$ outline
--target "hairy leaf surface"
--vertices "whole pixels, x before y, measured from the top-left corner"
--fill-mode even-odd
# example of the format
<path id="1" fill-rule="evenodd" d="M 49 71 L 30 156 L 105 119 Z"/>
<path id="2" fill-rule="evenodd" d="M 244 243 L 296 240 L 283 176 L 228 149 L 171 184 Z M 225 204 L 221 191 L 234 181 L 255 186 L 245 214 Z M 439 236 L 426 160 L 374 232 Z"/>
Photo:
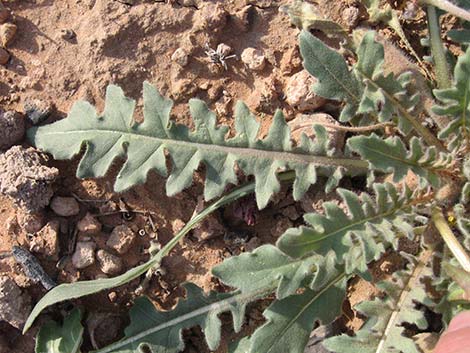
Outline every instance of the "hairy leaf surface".
<path id="1" fill-rule="evenodd" d="M 291 3 L 280 7 L 280 11 L 287 13 L 291 20 L 292 24 L 303 30 L 308 31 L 313 29 L 322 31 L 322 32 L 331 37 L 338 37 L 342 39 L 347 39 L 348 35 L 347 31 L 337 23 L 327 18 L 327 16 L 323 15 L 321 7 L 300 0 L 296 0 Z"/>
<path id="2" fill-rule="evenodd" d="M 89 103 L 81 101 L 75 104 L 67 118 L 50 125 L 30 129 L 28 133 L 31 140 L 37 147 L 52 154 L 57 159 L 70 159 L 86 146 L 77 170 L 77 177 L 103 177 L 117 157 L 127 157 L 116 179 L 115 190 L 122 191 L 145 181 L 148 173 L 152 169 L 165 176 L 167 172 L 165 152 L 170 156 L 172 167 L 166 186 L 168 195 L 174 195 L 192 183 L 194 171 L 202 164 L 207 168 L 204 193 L 206 200 L 219 196 L 229 183 L 236 184 L 235 163 L 248 175 L 254 175 L 256 184 L 255 191 L 259 208 L 266 206 L 272 194 L 279 190 L 280 184 L 276 174 L 281 170 L 293 170 L 297 173 L 294 185 L 294 198 L 299 199 L 312 183 L 316 182 L 318 165 L 328 174 L 333 174 L 337 167 L 342 166 L 361 169 L 364 173 L 364 162 L 331 157 L 332 151 L 328 150 L 326 129 L 316 126 L 316 138 L 314 142 L 303 135 L 299 148 L 292 145 L 290 131 L 281 112 L 276 112 L 268 134 L 265 139 L 257 139 L 259 124 L 243 102 L 237 105 L 235 115 L 236 136 L 227 140 L 228 126 L 217 126 L 215 114 L 200 100 L 192 99 L 189 104 L 195 127 L 193 131 L 183 125 L 176 124 L 170 120 L 171 101 L 161 96 L 155 88 L 148 83 L 144 83 L 144 122 L 139 124 L 133 121 L 134 101 L 125 97 L 123 91 L 117 86 L 108 86 L 104 111 L 101 117 Z"/>
<path id="3" fill-rule="evenodd" d="M 54 321 L 50 321 L 44 324 L 39 331 L 36 341 L 35 350 L 36 353 L 79 353 L 81 344 L 83 339 L 83 333 L 84 329 L 80 322 L 82 316 L 79 309 L 76 308 L 65 318 L 62 326 Z"/>
<path id="4" fill-rule="evenodd" d="M 444 139 L 448 138 L 454 134 L 454 142 L 453 146 L 459 146 L 464 142 L 470 144 L 470 47 L 466 52 L 458 58 L 454 71 L 454 79 L 453 86 L 448 89 L 442 89 L 433 91 L 437 99 L 441 101 L 442 105 L 437 105 L 433 107 L 433 111 L 439 115 L 444 115 L 452 118 L 451 122 L 439 133 L 439 138 Z"/>
<path id="5" fill-rule="evenodd" d="M 326 262 L 325 258 L 317 254 L 301 259 L 293 259 L 283 253 L 275 246 L 268 244 L 255 249 L 252 253 L 246 253 L 226 259 L 223 263 L 214 267 L 212 273 L 217 277 L 225 284 L 238 289 L 243 293 L 247 293 L 260 290 L 265 287 L 277 287 L 276 295 L 278 299 L 282 299 L 295 293 L 301 287 L 303 282 L 307 284 L 312 281 L 317 277 L 325 276 L 322 272 L 327 271 L 327 276 L 334 272 L 334 254 L 329 254 L 333 262 L 332 266 Z"/>
<path id="6" fill-rule="evenodd" d="M 307 31 L 303 31 L 300 35 L 300 50 L 304 61 L 303 64 L 305 68 L 310 74 L 319 80 L 312 88 L 315 93 L 326 98 L 347 103 L 341 113 L 340 121 L 349 121 L 356 115 L 363 91 L 362 85 L 350 71 L 345 61 L 341 55 L 335 51 L 331 49 L 320 40 L 315 37 Z"/>
<path id="7" fill-rule="evenodd" d="M 393 281 L 382 282 L 377 285 L 386 293 L 385 298 L 379 298 L 356 305 L 356 309 L 368 318 L 363 327 L 353 336 L 344 335 L 328 338 L 324 344 L 326 348 L 337 353 L 354 353 L 358 352 L 371 353 L 390 353 L 395 352 L 420 353 L 412 338 L 406 337 L 404 324 L 414 324 L 421 330 L 427 329 L 428 324 L 424 311 L 417 308 L 418 303 L 431 307 L 435 305 L 426 293 L 425 284 L 421 282 L 423 277 L 432 275 L 432 270 L 424 265 L 432 254 L 430 250 L 421 255 L 422 261 L 415 267 L 405 271 L 395 272 Z"/>
<path id="8" fill-rule="evenodd" d="M 368 160 L 372 168 L 388 173 L 393 171 L 393 181 L 398 182 L 402 181 L 409 171 L 410 171 L 423 178 L 436 187 L 439 183 L 438 171 L 448 169 L 452 162 L 452 156 L 447 154 L 439 153 L 435 147 L 425 147 L 418 138 L 412 137 L 409 143 L 410 147 L 408 151 L 405 145 L 399 137 L 390 137 L 385 140 L 374 134 L 368 136 L 359 136 L 353 137 L 348 140 L 349 147 L 355 152 L 361 155 L 363 159 Z"/>
<path id="9" fill-rule="evenodd" d="M 303 353 L 315 324 L 318 321 L 325 324 L 330 322 L 340 315 L 342 305 L 345 295 L 345 290 L 346 282 L 344 273 L 336 273 L 336 277 L 330 278 L 325 287 L 317 291 L 306 289 L 301 295 L 293 295 L 283 299 L 274 301 L 263 313 L 267 320 L 266 324 L 257 329 L 250 339 L 251 343 L 249 353 Z"/>
<path id="10" fill-rule="evenodd" d="M 337 189 L 349 214 L 348 216 L 336 203 L 326 201 L 323 205 L 325 215 L 314 213 L 308 214 L 303 217 L 309 226 L 288 229 L 277 242 L 277 246 L 285 253 L 295 258 L 300 258 L 312 252 L 323 254 L 330 250 L 334 250 L 338 259 L 338 263 L 346 263 L 346 272 L 350 273 L 356 270 L 364 273 L 367 269 L 367 263 L 378 259 L 388 244 L 396 246 L 398 241 L 397 231 L 409 236 L 413 237 L 413 224 L 415 220 L 415 214 L 412 206 L 413 194 L 406 186 L 400 195 L 392 184 L 373 184 L 376 196 L 375 202 L 368 194 L 363 193 L 360 197 L 352 192 L 344 189 Z"/>
<path id="11" fill-rule="evenodd" d="M 255 300 L 260 293 L 250 296 L 233 293 L 220 294 L 213 292 L 205 295 L 201 288 L 188 282 L 185 286 L 186 292 L 186 298 L 180 300 L 174 309 L 166 312 L 158 311 L 150 300 L 145 297 L 138 298 L 130 311 L 130 324 L 125 330 L 125 335 L 123 339 L 97 351 L 97 353 L 113 352 L 118 353 L 141 353 L 146 346 L 153 353 L 176 353 L 184 350 L 184 343 L 182 337 L 182 330 L 196 326 L 200 326 L 204 332 L 207 344 L 211 350 L 216 349 L 220 342 L 221 328 L 221 323 L 218 315 L 225 311 L 231 311 L 233 318 L 235 331 L 239 331 L 241 327 L 246 303 Z"/>
<path id="12" fill-rule="evenodd" d="M 384 56 L 384 49 L 382 44 L 375 41 L 375 32 L 371 31 L 365 34 L 357 51 L 358 59 L 351 72 L 342 56 L 309 33 L 304 31 L 300 37 L 300 47 L 305 69 L 320 81 L 312 87 L 314 92 L 323 97 L 343 102 L 346 104 L 340 116 L 340 121 L 347 122 L 358 116 L 360 125 L 368 124 L 367 116 L 374 116 L 377 121 L 384 122 L 389 121 L 393 118 L 397 118 L 399 128 L 406 133 L 418 125 L 413 119 L 409 112 L 415 109 L 419 101 L 419 94 L 411 95 L 408 90 L 412 77 L 410 73 L 404 73 L 396 77 L 391 73 L 385 76 L 383 68 Z"/>

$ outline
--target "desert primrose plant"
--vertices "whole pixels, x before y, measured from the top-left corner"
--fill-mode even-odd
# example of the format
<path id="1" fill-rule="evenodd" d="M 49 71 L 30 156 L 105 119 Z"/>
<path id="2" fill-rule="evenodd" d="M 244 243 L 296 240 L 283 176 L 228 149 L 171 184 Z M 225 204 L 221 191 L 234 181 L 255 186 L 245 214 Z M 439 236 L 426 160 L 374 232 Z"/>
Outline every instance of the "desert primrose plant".
<path id="1" fill-rule="evenodd" d="M 170 311 L 160 311 L 144 296 L 137 299 L 129 313 L 130 321 L 122 339 L 95 352 L 181 352 L 184 348 L 182 330 L 200 325 L 210 350 L 217 349 L 221 338 L 220 312 L 231 312 L 236 333 L 241 329 L 247 304 L 274 294 L 275 298 L 263 314 L 267 321 L 250 335 L 232 344 L 231 353 L 303 353 L 314 326 L 331 322 L 340 315 L 349 279 L 357 275 L 372 281 L 369 266 L 390 249 L 399 250 L 400 240 L 406 238 L 419 242 L 420 250 L 414 255 L 401 252 L 408 265 L 376 285 L 384 295 L 359 304 L 355 309 L 367 318 L 363 327 L 352 336 L 345 334 L 327 339 L 323 344 L 333 352 L 420 352 L 411 333 L 429 331 L 424 309 L 442 314 L 443 326 L 456 313 L 469 307 L 470 293 L 470 220 L 468 214 L 470 192 L 470 48 L 458 58 L 450 82 L 440 81 L 444 74 L 436 73 L 439 88 L 433 91 L 435 101 L 431 113 L 422 107 L 423 98 L 415 88 L 416 72 L 389 73 L 384 66 L 384 48 L 373 31 L 361 32 L 351 65 L 337 52 L 304 29 L 300 35 L 300 48 L 306 70 L 319 81 L 311 88 L 316 94 L 337 102 L 341 109 L 338 119 L 350 134 L 343 152 L 330 149 L 325 127 L 317 124 L 313 141 L 303 134 L 298 144 L 293 144 L 284 116 L 278 110 L 266 138 L 258 138 L 259 123 L 242 102 L 235 109 L 235 136 L 227 139 L 228 127 L 217 125 L 216 117 L 202 100 L 192 99 L 189 103 L 194 130 L 170 120 L 172 102 L 164 97 L 149 83 L 144 83 L 144 122 L 133 121 L 135 102 L 125 97 L 121 89 L 112 85 L 107 88 L 105 109 L 100 116 L 88 102 L 77 102 L 66 119 L 29 130 L 29 137 L 34 145 L 58 159 L 70 159 L 84 149 L 77 171 L 79 178 L 104 176 L 117 157 L 125 159 L 114 184 L 115 191 L 123 191 L 145 181 L 149 171 L 154 170 L 167 178 L 166 190 L 170 196 L 182 191 L 192 183 L 193 173 L 201 165 L 205 166 L 204 198 L 208 201 L 219 198 L 192 218 L 180 232 L 145 263 L 117 277 L 59 285 L 50 291 L 37 303 L 24 327 L 26 332 L 44 308 L 59 302 L 80 297 L 120 285 L 145 274 L 150 275 L 185 235 L 211 212 L 253 192 L 259 208 L 266 207 L 283 182 L 291 182 L 294 200 L 300 200 L 309 187 L 322 176 L 327 193 L 335 189 L 343 201 L 341 207 L 331 201 L 323 203 L 324 212 L 304 214 L 305 225 L 287 230 L 274 245 L 265 244 L 250 252 L 229 258 L 211 270 L 214 276 L 233 290 L 226 293 L 206 292 L 192 283 L 183 284 L 187 295 Z M 44 325 L 37 336 L 36 352 L 78 352 L 82 338 L 81 313 L 75 309 L 61 326 L 55 323 Z M 368 191 L 360 194 L 338 187 L 340 179 L 357 175 L 368 176 Z M 228 184 L 238 184 L 234 166 L 255 180 L 224 194 Z M 418 177 L 418 183 L 411 188 L 405 178 L 411 173 Z M 439 118 L 443 128 L 429 127 L 428 118 Z M 440 241 L 429 240 L 430 234 L 437 234 Z M 395 128 L 391 133 L 383 128 L 391 125 Z M 446 69 L 441 65 L 434 65 L 435 70 Z M 171 170 L 167 170 L 167 157 L 171 162 Z M 391 182 L 379 182 L 387 175 Z"/>

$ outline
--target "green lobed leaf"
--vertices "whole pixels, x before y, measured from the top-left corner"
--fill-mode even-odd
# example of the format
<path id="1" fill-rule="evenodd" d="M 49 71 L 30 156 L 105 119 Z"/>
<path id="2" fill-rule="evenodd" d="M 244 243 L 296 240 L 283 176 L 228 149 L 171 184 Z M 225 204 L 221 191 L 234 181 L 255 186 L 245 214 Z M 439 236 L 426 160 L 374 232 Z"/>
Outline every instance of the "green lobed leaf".
<path id="1" fill-rule="evenodd" d="M 258 207 L 265 207 L 273 193 L 281 189 L 277 174 L 280 170 L 294 170 L 296 174 L 294 185 L 294 197 L 297 201 L 312 183 L 316 182 L 318 165 L 330 175 L 340 166 L 358 168 L 365 173 L 365 165 L 360 161 L 332 157 L 333 151 L 329 150 L 327 138 L 314 139 L 302 138 L 300 146 L 296 147 L 291 142 L 289 129 L 282 113 L 278 111 L 275 115 L 268 134 L 264 139 L 257 139 L 259 124 L 244 103 L 238 102 L 235 112 L 236 136 L 227 139 L 228 126 L 217 126 L 215 114 L 209 110 L 205 102 L 192 98 L 189 104 L 195 127 L 193 131 L 183 125 L 179 125 L 170 120 L 171 100 L 163 98 L 154 87 L 146 82 L 144 86 L 144 123 L 136 123 L 133 119 L 134 101 L 125 97 L 123 92 L 118 86 L 108 85 L 104 113 L 100 116 L 88 102 L 79 101 L 72 108 L 67 118 L 46 126 L 34 127 L 28 131 L 28 136 L 35 146 L 50 153 L 57 159 L 70 159 L 85 146 L 85 151 L 77 168 L 77 176 L 83 178 L 104 176 L 116 158 L 121 157 L 127 159 L 118 174 L 114 188 L 119 192 L 145 181 L 149 171 L 153 169 L 163 176 L 167 174 L 165 153 L 169 155 L 172 166 L 166 185 L 167 193 L 170 197 L 192 184 L 194 171 L 203 163 L 207 169 L 204 192 L 206 200 L 219 196 L 229 183 L 236 184 L 235 164 L 247 175 L 255 175 L 255 190 Z M 318 134 L 326 136 L 326 130 L 318 125 L 315 129 Z"/>
<path id="2" fill-rule="evenodd" d="M 461 145 L 463 141 L 468 144 L 470 135 L 470 49 L 469 47 L 466 52 L 458 58 L 454 71 L 454 78 L 453 87 L 446 89 L 433 90 L 433 92 L 442 105 L 434 105 L 433 110 L 436 114 L 450 117 L 452 119 L 448 125 L 439 133 L 439 138 L 445 139 L 455 134 L 456 146 Z"/>
<path id="3" fill-rule="evenodd" d="M 411 94 L 408 89 L 412 80 L 412 74 L 408 71 L 396 77 L 392 73 L 385 75 L 383 70 L 384 54 L 384 49 L 382 44 L 375 41 L 375 32 L 370 31 L 365 34 L 357 50 L 358 60 L 351 71 L 341 55 L 308 32 L 303 31 L 300 36 L 300 47 L 305 69 L 319 81 L 313 86 L 313 91 L 320 96 L 330 99 L 343 102 L 346 104 L 338 120 L 345 122 L 351 122 L 358 121 L 362 125 L 369 123 L 370 115 L 380 122 L 386 122 L 396 118 L 400 129 L 405 133 L 409 133 L 412 127 L 417 129 L 419 125 L 409 113 L 417 108 L 420 101 L 419 93 Z"/>
<path id="4" fill-rule="evenodd" d="M 175 308 L 170 311 L 158 311 L 150 300 L 145 297 L 138 298 L 130 311 L 130 324 L 125 330 L 125 335 L 123 339 L 99 350 L 95 353 L 138 353 L 143 352 L 145 347 L 153 353 L 175 353 L 183 351 L 184 343 L 182 336 L 182 330 L 199 325 L 204 333 L 209 349 L 214 350 L 219 345 L 221 333 L 221 322 L 217 315 L 228 310 L 232 313 L 235 330 L 237 332 L 241 329 L 246 304 L 258 298 L 262 293 L 251 293 L 251 295 L 244 295 L 237 293 L 219 293 L 211 292 L 206 295 L 202 289 L 191 283 L 186 283 L 184 287 L 186 291 L 186 298 L 180 300 Z"/>
<path id="5" fill-rule="evenodd" d="M 306 31 L 312 30 L 319 30 L 331 37 L 338 37 L 342 39 L 347 39 L 348 35 L 347 31 L 337 23 L 329 19 L 321 13 L 321 8 L 305 1 L 295 0 L 287 5 L 280 6 L 280 11 L 287 13 L 295 26 Z"/>
<path id="6" fill-rule="evenodd" d="M 412 137 L 409 143 L 410 147 L 408 151 L 405 145 L 399 137 L 391 137 L 383 139 L 375 134 L 367 136 L 356 136 L 349 139 L 348 144 L 349 148 L 360 155 L 364 159 L 368 161 L 373 169 L 388 173 L 393 173 L 393 182 L 401 182 L 405 177 L 409 171 L 423 178 L 433 185 L 438 187 L 439 181 L 439 177 L 437 173 L 440 170 L 445 170 L 449 168 L 453 159 L 451 155 L 438 152 L 435 147 L 425 147 L 417 137 Z"/>
<path id="7" fill-rule="evenodd" d="M 415 109 L 420 100 L 419 94 L 410 94 L 407 88 L 411 81 L 413 75 L 409 72 L 403 73 L 396 78 L 392 72 L 385 76 L 383 69 L 384 57 L 384 49 L 382 44 L 375 41 L 375 31 L 369 31 L 364 36 L 357 51 L 358 61 L 354 67 L 354 71 L 358 79 L 362 81 L 365 86 L 357 112 L 359 114 L 375 114 L 380 122 L 390 121 L 394 117 L 398 117 L 398 125 L 401 131 L 405 133 L 409 133 L 412 126 L 407 113 Z"/>
<path id="8" fill-rule="evenodd" d="M 256 330 L 250 339 L 251 343 L 249 353 L 303 353 L 308 341 L 310 335 L 316 323 L 318 322 L 326 324 L 332 321 L 341 314 L 342 305 L 345 295 L 346 281 L 344 272 L 336 272 L 334 276 L 329 278 L 324 287 L 316 291 L 307 288 L 302 294 L 290 296 L 281 300 L 274 301 L 263 313 L 267 320 L 265 324 Z"/>
<path id="9" fill-rule="evenodd" d="M 315 213 L 305 214 L 304 219 L 309 226 L 288 229 L 280 238 L 277 243 L 279 249 L 292 257 L 299 258 L 312 253 L 324 254 L 331 250 L 335 251 L 339 263 L 346 263 L 346 273 L 351 273 L 355 271 L 363 272 L 367 271 L 367 263 L 373 260 L 378 260 L 388 244 L 397 247 L 398 238 L 397 231 L 413 238 L 413 226 L 416 216 L 412 206 L 413 202 L 413 193 L 405 186 L 400 195 L 392 184 L 373 184 L 376 196 L 375 202 L 368 194 L 363 193 L 360 197 L 352 192 L 344 189 L 337 190 L 349 215 L 344 212 L 342 208 L 332 202 L 324 202 L 323 207 L 326 215 Z"/>
<path id="10" fill-rule="evenodd" d="M 386 295 L 382 298 L 376 298 L 371 301 L 361 302 L 354 308 L 367 317 L 366 324 L 353 336 L 343 335 L 327 338 L 323 344 L 326 348 L 336 353 L 354 353 L 358 352 L 369 353 L 388 353 L 395 352 L 420 353 L 412 338 L 406 337 L 404 324 L 414 324 L 421 330 L 427 329 L 428 323 L 423 310 L 418 309 L 418 303 L 431 307 L 435 305 L 426 293 L 425 284 L 420 281 L 425 277 L 432 275 L 432 270 L 421 262 L 416 267 L 403 271 L 394 272 L 393 280 L 379 283 L 378 287 L 384 291 Z M 429 257 L 432 251 L 428 251 L 422 255 L 422 259 Z"/>
<path id="11" fill-rule="evenodd" d="M 341 55 L 326 45 L 307 31 L 302 31 L 300 35 L 300 49 L 303 60 L 304 67 L 310 74 L 319 80 L 312 88 L 315 93 L 326 98 L 347 103 L 340 116 L 340 121 L 349 121 L 356 115 L 363 91 L 362 85 L 350 71 L 347 64 Z"/>
<path id="12" fill-rule="evenodd" d="M 253 292 L 265 287 L 277 286 L 276 297 L 281 299 L 296 293 L 304 281 L 312 281 L 314 273 L 318 270 L 322 271 L 324 259 L 319 255 L 313 255 L 309 257 L 300 259 L 293 259 L 282 253 L 277 247 L 267 244 L 259 247 L 252 252 L 243 254 L 229 258 L 212 269 L 213 275 L 220 279 L 224 284 L 238 289 L 243 293 Z"/>
<path id="13" fill-rule="evenodd" d="M 35 353 L 79 353 L 83 338 L 83 333 L 84 329 L 80 322 L 82 317 L 80 310 L 76 308 L 69 313 L 69 315 L 65 318 L 62 326 L 54 321 L 50 321 L 44 324 L 40 329 L 36 339 L 35 349 Z"/>
<path id="14" fill-rule="evenodd" d="M 310 334 L 314 327 L 316 319 L 320 318 L 328 320 L 322 322 L 330 322 L 341 313 L 341 305 L 345 296 L 345 292 L 339 288 L 321 293 L 317 293 L 311 290 L 307 289 L 303 294 L 291 296 L 281 300 L 276 300 L 264 313 L 265 318 L 269 321 L 253 334 L 250 352 L 255 353 L 283 353 L 287 352 L 296 353 L 302 353 L 307 345 Z"/>

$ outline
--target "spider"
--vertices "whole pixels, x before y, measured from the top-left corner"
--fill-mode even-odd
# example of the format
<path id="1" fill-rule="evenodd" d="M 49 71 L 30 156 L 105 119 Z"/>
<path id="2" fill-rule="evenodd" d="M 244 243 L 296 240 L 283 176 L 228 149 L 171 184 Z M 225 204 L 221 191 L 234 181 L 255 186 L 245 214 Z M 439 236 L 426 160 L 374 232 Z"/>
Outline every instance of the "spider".
<path id="1" fill-rule="evenodd" d="M 226 71 L 228 69 L 226 61 L 227 59 L 236 58 L 236 55 L 228 55 L 230 51 L 230 48 L 226 45 L 222 43 L 218 45 L 216 50 L 210 48 L 208 44 L 205 45 L 205 54 L 208 56 L 212 63 L 219 64 L 223 66 Z"/>

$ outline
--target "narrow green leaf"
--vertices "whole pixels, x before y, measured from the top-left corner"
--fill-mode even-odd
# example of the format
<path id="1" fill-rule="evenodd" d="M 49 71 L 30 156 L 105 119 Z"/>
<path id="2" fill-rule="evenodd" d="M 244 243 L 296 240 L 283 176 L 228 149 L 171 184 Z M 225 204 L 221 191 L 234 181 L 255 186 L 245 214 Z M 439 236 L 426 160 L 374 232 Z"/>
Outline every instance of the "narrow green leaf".
<path id="1" fill-rule="evenodd" d="M 454 71 L 454 81 L 452 87 L 447 89 L 434 90 L 433 92 L 442 105 L 433 106 L 433 110 L 436 114 L 450 117 L 452 119 L 448 125 L 439 133 L 439 138 L 444 139 L 448 138 L 452 135 L 454 135 L 455 146 L 459 146 L 463 143 L 470 144 L 470 53 L 470 47 L 466 52 L 458 58 Z"/>
<path id="2" fill-rule="evenodd" d="M 145 263 L 132 269 L 121 275 L 113 278 L 77 282 L 68 284 L 62 284 L 54 288 L 45 295 L 35 306 L 30 314 L 24 328 L 23 332 L 26 332 L 40 313 L 45 308 L 56 303 L 67 300 L 77 298 L 91 294 L 107 289 L 122 285 L 136 278 L 159 265 L 163 257 L 167 255 L 191 229 L 210 214 L 219 208 L 232 202 L 253 192 L 255 187 L 254 183 L 250 182 L 233 190 L 208 206 L 198 214 L 194 215 L 184 227 L 151 259 Z M 279 178 L 284 181 L 293 179 L 293 172 L 285 172 L 279 174 Z"/>
<path id="3" fill-rule="evenodd" d="M 35 146 L 50 153 L 57 159 L 70 159 L 86 146 L 77 170 L 77 177 L 101 177 L 107 172 L 115 159 L 119 157 L 127 158 L 118 175 L 115 184 L 115 190 L 119 192 L 145 181 L 149 171 L 153 169 L 163 176 L 167 174 L 165 154 L 169 155 L 172 166 L 166 185 L 168 195 L 173 195 L 181 191 L 192 183 L 194 171 L 203 163 L 207 169 L 204 193 L 206 200 L 219 196 L 229 184 L 236 183 L 235 164 L 247 175 L 255 175 L 257 204 L 261 208 L 265 207 L 273 193 L 278 192 L 280 185 L 276 174 L 281 170 L 294 170 L 297 176 L 294 185 L 294 198 L 299 199 L 310 185 L 316 182 L 316 170 L 319 166 L 329 175 L 341 166 L 365 172 L 365 164 L 361 161 L 332 157 L 332 151 L 327 150 L 328 141 L 304 139 L 298 148 L 293 146 L 290 137 L 290 131 L 280 110 L 275 115 L 269 132 L 265 139 L 257 139 L 258 123 L 243 103 L 237 103 L 235 115 L 236 136 L 226 139 L 228 126 L 217 126 L 215 114 L 210 111 L 204 102 L 196 99 L 190 100 L 190 111 L 194 121 L 195 128 L 192 132 L 188 127 L 176 124 L 170 120 L 171 101 L 162 97 L 156 89 L 148 83 L 144 83 L 144 123 L 138 124 L 133 119 L 134 101 L 127 98 L 118 86 L 108 86 L 104 112 L 100 117 L 88 102 L 76 102 L 67 118 L 46 126 L 34 127 L 28 131 L 28 136 Z"/>
<path id="4" fill-rule="evenodd" d="M 53 321 L 49 321 L 40 328 L 36 341 L 35 350 L 36 353 L 79 353 L 83 338 L 83 333 L 84 329 L 80 322 L 81 320 L 81 314 L 80 309 L 76 308 L 64 319 L 63 326 L 61 326 L 57 323 Z"/>
<path id="5" fill-rule="evenodd" d="M 249 353 L 303 353 L 308 340 L 316 322 L 328 323 L 334 320 L 341 313 L 341 309 L 345 294 L 346 281 L 344 277 L 344 273 L 338 273 L 321 291 L 314 291 L 307 288 L 301 295 L 293 295 L 283 299 L 274 301 L 265 311 L 264 315 L 268 321 L 261 327 L 255 331 L 250 340 L 251 342 Z"/>
<path id="6" fill-rule="evenodd" d="M 410 147 L 409 151 L 399 137 L 390 137 L 385 140 L 374 134 L 367 136 L 359 136 L 353 137 L 348 140 L 348 146 L 355 152 L 361 155 L 361 157 L 369 162 L 372 168 L 387 173 L 393 173 L 393 182 L 401 182 L 405 177 L 409 171 L 423 178 L 435 186 L 438 186 L 439 180 L 437 172 L 448 169 L 452 162 L 452 156 L 448 154 L 439 153 L 435 147 L 424 147 L 420 140 L 414 136 L 409 143 Z"/>
<path id="7" fill-rule="evenodd" d="M 117 277 L 85 281 L 81 281 L 73 283 L 67 283 L 61 284 L 45 294 L 33 309 L 28 318 L 23 329 L 23 334 L 29 329 L 36 318 L 46 307 L 63 301 L 77 298 L 95 293 L 107 289 L 116 287 L 124 284 L 134 279 L 147 272 L 147 271 L 158 263 L 159 259 L 153 258 L 145 263 L 136 267 Z"/>
<path id="8" fill-rule="evenodd" d="M 397 246 L 398 239 L 396 235 L 397 231 L 413 238 L 413 229 L 412 225 L 416 216 L 413 210 L 413 193 L 405 187 L 400 196 L 393 185 L 387 184 L 374 184 L 376 198 L 374 202 L 369 195 L 363 193 L 360 197 L 350 191 L 343 189 L 337 189 L 344 203 L 349 212 L 349 216 L 336 203 L 326 201 L 323 205 L 325 215 L 314 213 L 303 216 L 309 227 L 301 226 L 302 227 L 288 229 L 277 242 L 277 246 L 285 253 L 295 258 L 301 258 L 313 252 L 324 254 L 331 250 L 335 251 L 339 263 L 346 263 L 346 273 L 351 273 L 355 271 L 363 272 L 367 271 L 367 265 L 370 261 L 379 259 L 387 245 Z"/>
<path id="9" fill-rule="evenodd" d="M 95 352 L 98 353 L 141 353 L 145 347 L 153 353 L 176 353 L 184 350 L 184 342 L 182 338 L 183 329 L 200 326 L 204 332 L 207 344 L 211 350 L 216 349 L 220 342 L 221 324 L 218 314 L 229 310 L 232 314 L 235 328 L 237 332 L 241 329 L 246 304 L 257 299 L 266 293 L 266 288 L 264 293 L 251 293 L 251 295 L 244 295 L 237 293 L 219 293 L 211 292 L 205 295 L 201 289 L 192 283 L 185 284 L 186 298 L 180 300 L 174 309 L 166 312 L 158 311 L 147 297 L 139 297 L 130 311 L 130 324 L 125 331 L 125 335 L 123 339 Z M 268 292 L 273 289 L 269 287 Z"/>
<path id="10" fill-rule="evenodd" d="M 345 61 L 341 55 L 326 45 L 307 31 L 303 31 L 300 35 L 300 50 L 304 61 L 303 64 L 305 68 L 310 74 L 319 80 L 312 88 L 315 93 L 326 98 L 347 103 L 341 114 L 340 121 L 350 121 L 356 114 L 363 92 L 361 84 L 349 70 Z"/>

